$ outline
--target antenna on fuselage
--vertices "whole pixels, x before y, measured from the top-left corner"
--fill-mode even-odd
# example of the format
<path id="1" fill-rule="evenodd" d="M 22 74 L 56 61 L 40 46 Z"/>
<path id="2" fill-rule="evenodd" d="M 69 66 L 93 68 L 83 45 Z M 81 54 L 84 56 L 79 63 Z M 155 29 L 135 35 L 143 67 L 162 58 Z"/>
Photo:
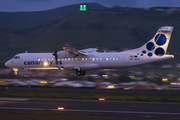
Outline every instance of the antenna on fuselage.
<path id="1" fill-rule="evenodd" d="M 27 53 L 27 52 L 28 51 L 24 52 Z"/>

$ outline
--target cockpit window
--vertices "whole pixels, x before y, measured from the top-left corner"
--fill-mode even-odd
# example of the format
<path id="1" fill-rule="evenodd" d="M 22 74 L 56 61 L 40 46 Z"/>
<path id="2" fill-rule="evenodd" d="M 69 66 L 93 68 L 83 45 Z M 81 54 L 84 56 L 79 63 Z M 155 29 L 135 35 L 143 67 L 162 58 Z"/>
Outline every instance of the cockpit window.
<path id="1" fill-rule="evenodd" d="M 20 59 L 20 56 L 14 56 L 13 59 Z"/>

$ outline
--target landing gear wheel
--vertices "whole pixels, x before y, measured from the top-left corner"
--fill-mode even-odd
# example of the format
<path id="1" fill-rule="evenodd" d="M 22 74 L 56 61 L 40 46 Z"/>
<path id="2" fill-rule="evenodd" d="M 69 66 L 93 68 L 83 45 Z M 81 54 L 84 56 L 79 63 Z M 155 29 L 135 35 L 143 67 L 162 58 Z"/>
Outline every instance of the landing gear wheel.
<path id="1" fill-rule="evenodd" d="M 77 69 L 76 74 L 78 76 L 83 76 L 87 73 L 84 71 L 78 71 Z"/>
<path id="2" fill-rule="evenodd" d="M 76 75 L 79 76 L 81 76 L 81 71 L 76 71 Z"/>
<path id="3" fill-rule="evenodd" d="M 81 75 L 83 76 L 87 73 L 85 71 L 81 71 Z"/>
<path id="4" fill-rule="evenodd" d="M 14 75 L 17 75 L 17 71 L 14 71 Z"/>

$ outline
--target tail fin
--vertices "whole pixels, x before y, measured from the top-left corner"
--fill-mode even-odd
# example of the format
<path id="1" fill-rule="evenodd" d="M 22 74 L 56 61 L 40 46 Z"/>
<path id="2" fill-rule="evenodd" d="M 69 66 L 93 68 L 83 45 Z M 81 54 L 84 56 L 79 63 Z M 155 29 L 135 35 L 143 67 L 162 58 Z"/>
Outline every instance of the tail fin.
<path id="1" fill-rule="evenodd" d="M 160 57 L 166 54 L 167 48 L 168 47 L 171 36 L 173 30 L 173 26 L 164 26 L 160 28 L 159 28 L 155 35 L 151 40 L 141 47 L 135 50 L 139 50 L 137 51 L 143 54 L 147 54 L 150 58 L 153 54 Z"/>

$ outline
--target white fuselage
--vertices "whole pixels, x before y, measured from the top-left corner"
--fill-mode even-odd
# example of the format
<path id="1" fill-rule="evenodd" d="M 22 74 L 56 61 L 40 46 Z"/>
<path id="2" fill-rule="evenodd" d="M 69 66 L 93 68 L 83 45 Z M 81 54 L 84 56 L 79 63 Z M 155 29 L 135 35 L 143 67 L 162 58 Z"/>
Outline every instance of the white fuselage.
<path id="1" fill-rule="evenodd" d="M 165 55 L 160 57 L 156 56 L 153 56 L 150 58 L 145 55 L 137 55 L 137 53 L 135 51 L 133 54 L 132 50 L 128 50 L 130 51 L 120 52 L 94 52 L 88 56 L 84 56 L 68 57 L 58 58 L 58 62 L 56 65 L 55 60 L 55 59 L 52 53 L 22 53 L 15 55 L 20 57 L 18 58 L 20 59 L 14 59 L 14 58 L 6 62 L 6 66 L 11 67 L 9 68 L 24 69 L 58 69 L 62 68 L 66 70 L 73 70 L 76 68 L 78 68 L 84 71 L 96 69 L 116 69 L 130 67 L 148 63 L 161 60 L 164 59 L 173 58 L 173 56 L 171 55 Z M 42 63 L 46 61 L 50 62 L 49 63 L 49 65 L 45 66 Z"/>

